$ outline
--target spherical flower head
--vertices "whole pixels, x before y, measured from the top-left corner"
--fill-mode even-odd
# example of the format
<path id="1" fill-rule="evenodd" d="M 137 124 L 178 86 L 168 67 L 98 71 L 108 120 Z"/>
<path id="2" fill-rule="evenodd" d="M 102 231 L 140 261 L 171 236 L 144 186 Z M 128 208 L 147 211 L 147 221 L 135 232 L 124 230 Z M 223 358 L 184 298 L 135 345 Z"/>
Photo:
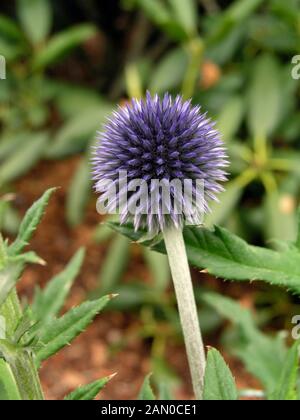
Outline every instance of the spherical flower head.
<path id="1" fill-rule="evenodd" d="M 227 179 L 225 169 L 228 165 L 226 153 L 221 137 L 214 125 L 201 110 L 199 106 L 192 106 L 191 101 L 184 101 L 180 95 L 174 99 L 167 93 L 161 100 L 156 94 L 153 98 L 148 92 L 145 100 L 133 100 L 123 108 L 119 108 L 108 121 L 103 131 L 99 133 L 98 144 L 95 148 L 93 159 L 93 172 L 96 191 L 101 193 L 98 203 L 106 206 L 108 213 L 115 213 L 118 209 L 121 224 L 132 222 L 136 230 L 143 228 L 153 235 L 171 226 L 181 228 L 185 224 L 200 224 L 203 214 L 209 211 L 208 201 L 217 199 L 216 195 L 223 190 L 221 183 Z"/>

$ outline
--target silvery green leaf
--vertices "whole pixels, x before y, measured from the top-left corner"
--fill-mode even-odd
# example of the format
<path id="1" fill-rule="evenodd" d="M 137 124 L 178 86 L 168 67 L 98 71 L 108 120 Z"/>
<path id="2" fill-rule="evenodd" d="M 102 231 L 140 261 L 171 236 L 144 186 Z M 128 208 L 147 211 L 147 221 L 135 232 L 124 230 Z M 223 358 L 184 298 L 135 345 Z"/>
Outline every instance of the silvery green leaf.
<path id="1" fill-rule="evenodd" d="M 238 395 L 236 386 L 235 381 L 231 372 L 220 353 L 214 349 L 210 349 L 208 353 L 207 362 L 204 385 L 204 400 L 213 401 L 234 401 L 238 400 Z"/>

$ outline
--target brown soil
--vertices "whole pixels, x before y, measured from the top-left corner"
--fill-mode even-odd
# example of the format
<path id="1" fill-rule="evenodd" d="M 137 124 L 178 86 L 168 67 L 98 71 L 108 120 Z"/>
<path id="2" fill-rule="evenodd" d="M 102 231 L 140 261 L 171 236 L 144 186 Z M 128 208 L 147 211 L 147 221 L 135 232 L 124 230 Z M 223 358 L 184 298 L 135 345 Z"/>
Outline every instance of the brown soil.
<path id="1" fill-rule="evenodd" d="M 68 347 L 44 364 L 41 371 L 43 385 L 47 399 L 59 399 L 78 386 L 112 374 L 118 373 L 102 393 L 101 398 L 110 400 L 127 399 L 135 399 L 145 376 L 151 371 L 150 354 L 150 343 L 139 336 L 139 314 L 115 312 L 107 312 L 100 315 L 84 334 Z M 20 293 L 30 299 L 37 284 L 42 286 L 55 274 L 62 270 L 71 257 L 79 247 L 84 246 L 87 250 L 84 266 L 67 303 L 66 309 L 78 304 L 86 298 L 87 292 L 93 290 L 96 285 L 97 274 L 106 253 L 106 245 L 99 246 L 95 244 L 92 237 L 95 227 L 99 221 L 99 216 L 96 212 L 94 199 L 91 202 L 84 223 L 74 230 L 67 226 L 64 216 L 65 198 L 70 180 L 78 164 L 78 158 L 72 158 L 63 162 L 44 162 L 39 165 L 27 176 L 16 184 L 16 205 L 22 214 L 47 188 L 55 186 L 61 187 L 52 198 L 46 214 L 30 246 L 48 263 L 46 267 L 32 266 L 27 269 L 19 288 Z M 185 352 L 182 344 L 170 343 L 166 351 L 166 357 L 169 363 L 183 380 L 183 384 L 178 388 L 177 399 L 190 399 L 192 395 Z M 229 357 L 227 359 L 236 377 L 239 388 L 256 388 L 260 385 L 243 369 L 240 363 Z M 148 279 L 148 274 L 136 251 L 134 260 L 129 269 L 137 278 Z M 239 286 L 229 284 L 225 287 L 230 294 L 239 298 L 244 295 Z M 214 279 L 207 279 L 215 290 L 221 287 L 221 282 Z M 218 345 L 218 340 L 213 337 L 208 345 Z M 112 350 L 122 342 L 119 352 Z M 243 302 L 247 306 L 251 305 L 251 300 Z"/>

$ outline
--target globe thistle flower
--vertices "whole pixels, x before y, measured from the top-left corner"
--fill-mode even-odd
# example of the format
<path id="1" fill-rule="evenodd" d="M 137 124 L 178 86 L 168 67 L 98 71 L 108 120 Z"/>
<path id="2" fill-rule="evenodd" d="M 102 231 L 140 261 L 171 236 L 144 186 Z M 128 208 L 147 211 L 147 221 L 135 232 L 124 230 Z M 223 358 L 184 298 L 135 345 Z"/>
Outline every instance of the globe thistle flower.
<path id="1" fill-rule="evenodd" d="M 162 100 L 157 95 L 153 97 L 148 93 L 145 100 L 134 100 L 123 108 L 118 109 L 106 125 L 103 132 L 99 134 L 99 143 L 95 148 L 93 160 L 93 174 L 97 192 L 101 193 L 98 204 L 107 203 L 107 213 L 114 213 L 118 207 L 121 224 L 131 220 L 136 230 L 143 228 L 154 235 L 161 231 L 163 235 L 171 269 L 185 341 L 195 395 L 197 399 L 202 399 L 205 368 L 205 353 L 185 247 L 182 228 L 185 223 L 196 224 L 202 218 L 202 214 L 209 211 L 209 200 L 217 200 L 217 194 L 223 190 L 221 183 L 227 179 L 225 169 L 228 164 L 225 149 L 218 132 L 211 121 L 201 111 L 199 106 L 193 107 L 190 100 L 185 102 L 180 95 L 174 99 L 167 93 Z M 139 189 L 130 188 L 137 180 L 141 181 Z M 203 182 L 205 186 L 198 201 L 199 187 Z M 169 197 L 164 192 L 164 186 L 168 187 Z M 131 210 L 131 203 L 140 203 Z M 126 174 L 126 183 L 123 183 L 123 174 Z"/>
<path id="2" fill-rule="evenodd" d="M 154 215 L 150 199 L 132 215 L 128 210 L 128 206 L 120 210 L 121 224 L 132 220 L 136 229 L 145 228 L 151 233 L 156 233 L 170 226 L 182 227 L 184 223 L 197 224 L 201 212 L 209 212 L 209 200 L 216 200 L 216 194 L 223 190 L 220 183 L 226 180 L 225 168 L 227 164 L 225 150 L 218 131 L 214 129 L 214 124 L 200 110 L 199 106 L 193 107 L 190 101 L 184 102 L 181 96 L 177 96 L 174 100 L 167 93 L 161 101 L 157 95 L 153 97 L 148 93 L 145 101 L 133 99 L 131 103 L 115 112 L 106 125 L 103 132 L 99 133 L 99 143 L 95 150 L 93 161 L 96 190 L 101 194 L 100 201 L 104 202 L 110 198 L 111 189 L 103 187 L 106 180 L 111 180 L 115 185 L 118 194 L 115 200 L 111 200 L 111 210 L 108 206 L 108 213 L 116 206 L 120 208 L 120 204 L 126 193 L 128 201 L 138 199 L 139 191 L 131 192 L 120 188 L 120 172 L 127 173 L 129 186 L 131 181 L 138 179 L 144 180 L 155 198 L 156 210 Z M 166 205 L 169 211 L 165 212 L 161 190 L 151 184 L 153 180 L 171 182 L 176 179 L 181 181 L 190 180 L 188 195 L 192 199 L 189 207 L 185 201 L 186 197 L 181 193 L 171 188 L 171 201 Z M 204 195 L 201 209 L 197 207 L 196 199 L 197 189 L 196 180 L 204 181 Z M 192 205 L 195 211 L 188 211 Z M 183 212 L 178 212 L 175 208 L 180 208 Z"/>

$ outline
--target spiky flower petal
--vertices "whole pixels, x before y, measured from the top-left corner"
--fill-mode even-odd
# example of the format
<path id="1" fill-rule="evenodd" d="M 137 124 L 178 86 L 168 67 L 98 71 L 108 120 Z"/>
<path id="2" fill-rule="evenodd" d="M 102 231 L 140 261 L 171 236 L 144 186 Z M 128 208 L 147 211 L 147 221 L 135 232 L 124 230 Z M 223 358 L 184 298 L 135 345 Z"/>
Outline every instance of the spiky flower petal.
<path id="1" fill-rule="evenodd" d="M 187 223 L 196 223 L 200 213 L 209 211 L 208 200 L 216 200 L 216 194 L 223 190 L 221 183 L 226 180 L 225 168 L 228 164 L 226 157 L 226 152 L 218 131 L 214 128 L 214 124 L 201 111 L 199 106 L 193 107 L 190 101 L 183 101 L 182 96 L 177 96 L 174 100 L 168 93 L 161 100 L 157 95 L 153 97 L 148 93 L 145 100 L 133 100 L 123 108 L 119 107 L 105 126 L 103 132 L 99 133 L 99 142 L 95 150 L 93 159 L 94 173 L 94 179 L 96 183 L 96 191 L 102 194 L 100 198 L 101 202 L 109 201 L 108 212 L 117 206 L 120 211 L 121 224 L 132 220 L 136 229 L 145 228 L 152 233 L 164 230 L 167 226 L 174 225 L 180 227 Z M 148 187 L 148 201 L 140 206 L 132 215 L 127 206 L 123 207 L 119 204 L 124 201 L 124 197 L 130 201 L 138 200 L 141 196 L 141 192 L 121 186 L 120 173 L 127 173 L 128 184 L 138 179 L 143 180 Z M 179 180 L 183 183 L 187 180 L 191 181 L 187 186 L 192 203 L 196 208 L 196 214 L 187 210 L 186 195 L 171 188 L 171 201 L 166 203 L 160 188 L 153 187 L 152 180 L 157 180 L 163 183 L 170 183 L 175 180 Z M 197 181 L 204 181 L 204 191 L 201 209 L 197 207 Z M 108 180 L 114 185 L 117 197 L 112 197 L 112 187 L 107 184 Z M 150 192 L 155 198 L 156 212 L 151 205 Z M 182 205 L 183 211 L 178 213 L 178 203 Z"/>

